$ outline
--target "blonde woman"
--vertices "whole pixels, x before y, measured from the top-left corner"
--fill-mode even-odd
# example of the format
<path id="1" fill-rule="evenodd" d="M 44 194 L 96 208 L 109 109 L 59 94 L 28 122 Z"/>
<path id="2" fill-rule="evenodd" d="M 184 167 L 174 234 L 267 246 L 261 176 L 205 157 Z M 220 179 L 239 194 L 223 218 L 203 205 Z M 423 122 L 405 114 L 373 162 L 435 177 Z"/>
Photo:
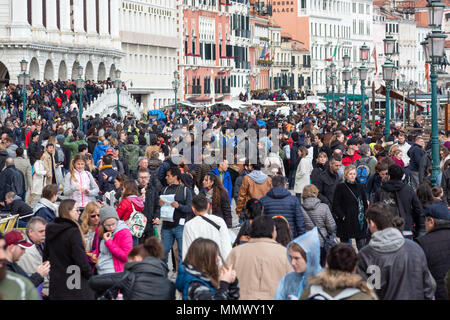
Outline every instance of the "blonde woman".
<path id="1" fill-rule="evenodd" d="M 101 206 L 97 202 L 91 201 L 87 205 L 82 215 L 81 226 L 81 230 L 84 237 L 85 244 L 86 250 L 88 257 L 89 262 L 94 268 L 97 261 L 99 253 L 99 238 L 100 216 L 99 214 Z"/>
<path id="2" fill-rule="evenodd" d="M 70 171 L 66 175 L 64 179 L 64 194 L 70 198 L 76 201 L 78 206 L 83 209 L 87 204 L 92 201 L 96 201 L 96 197 L 99 192 L 99 188 L 93 177 L 91 173 L 85 170 L 86 163 L 84 155 L 77 154 L 71 162 Z"/>
<path id="3" fill-rule="evenodd" d="M 364 187 L 356 181 L 356 166 L 350 165 L 344 168 L 344 181 L 337 185 L 334 195 L 332 210 L 337 226 L 337 236 L 340 238 L 341 242 L 349 242 L 352 238 L 356 239 L 357 247 L 359 251 L 365 244 L 367 235 L 367 223 L 365 217 L 365 211 L 367 210 L 368 204 Z"/>

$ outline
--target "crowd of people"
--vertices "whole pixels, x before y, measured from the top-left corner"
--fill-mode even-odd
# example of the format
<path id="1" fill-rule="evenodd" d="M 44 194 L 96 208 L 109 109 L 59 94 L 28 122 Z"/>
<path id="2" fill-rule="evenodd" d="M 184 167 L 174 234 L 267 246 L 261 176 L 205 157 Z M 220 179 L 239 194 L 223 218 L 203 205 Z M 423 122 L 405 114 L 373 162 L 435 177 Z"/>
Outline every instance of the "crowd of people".
<path id="1" fill-rule="evenodd" d="M 335 120 L 310 105 L 294 108 L 288 117 L 262 108 L 247 112 L 199 109 L 173 117 L 166 111 L 166 120 L 146 117 L 139 121 L 128 115 L 121 120 L 115 115 L 88 117 L 78 124 L 76 102 L 71 102 L 76 91 L 72 83 L 46 82 L 33 84 L 29 92 L 27 121 L 23 122 L 20 113 L 23 109 L 20 88 L 10 84 L 2 109 L 7 110 L 0 129 L 0 209 L 2 214 L 19 215 L 18 227 L 0 236 L 0 299 L 73 299 L 224 300 L 311 300 L 449 300 L 450 271 L 450 134 L 440 131 L 440 172 L 437 183 L 432 184 L 431 144 L 425 136 L 407 132 L 400 122 L 393 125 L 386 142 L 381 124 L 368 124 L 363 136 L 358 116 L 345 121 L 341 111 Z M 234 133 L 239 129 L 258 132 L 256 145 Z M 100 92 L 107 83 L 101 83 L 86 91 L 86 101 Z M 257 161 L 251 161 L 253 149 L 258 154 Z M 197 135 L 208 138 L 197 142 Z M 237 151 L 243 146 L 244 154 Z"/>

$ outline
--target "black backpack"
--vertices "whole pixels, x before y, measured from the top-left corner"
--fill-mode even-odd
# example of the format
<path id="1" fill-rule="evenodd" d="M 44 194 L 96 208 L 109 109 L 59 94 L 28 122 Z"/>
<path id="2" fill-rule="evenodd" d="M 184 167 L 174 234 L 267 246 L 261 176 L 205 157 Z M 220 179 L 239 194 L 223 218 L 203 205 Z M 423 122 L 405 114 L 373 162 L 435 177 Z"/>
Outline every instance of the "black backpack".
<path id="1" fill-rule="evenodd" d="M 380 188 L 380 191 L 379 202 L 383 203 L 389 206 L 391 211 L 392 216 L 403 217 L 403 211 L 401 207 L 401 202 L 398 196 L 397 192 L 390 192 Z"/>

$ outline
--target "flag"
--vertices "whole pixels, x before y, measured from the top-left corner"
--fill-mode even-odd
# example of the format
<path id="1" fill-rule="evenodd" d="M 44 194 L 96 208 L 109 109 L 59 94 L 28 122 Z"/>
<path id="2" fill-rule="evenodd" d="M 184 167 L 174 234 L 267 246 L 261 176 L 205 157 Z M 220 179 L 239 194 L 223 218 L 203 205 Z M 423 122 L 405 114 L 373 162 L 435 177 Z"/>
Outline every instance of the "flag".
<path id="1" fill-rule="evenodd" d="M 374 46 L 374 51 L 373 49 L 372 57 L 374 58 L 375 66 L 375 75 L 379 74 L 378 73 L 378 70 L 377 59 L 376 46 Z"/>
<path id="2" fill-rule="evenodd" d="M 270 44 L 269 47 L 265 56 L 264 57 L 265 60 L 268 60 L 270 57 Z"/>
<path id="3" fill-rule="evenodd" d="M 264 47 L 260 57 L 260 59 L 264 59 L 266 55 L 266 44 L 264 44 Z"/>
<path id="4" fill-rule="evenodd" d="M 337 44 L 334 50 L 334 53 L 332 57 L 330 58 L 325 59 L 325 61 L 331 62 L 333 59 L 334 58 L 336 57 L 337 52 L 338 44 Z"/>

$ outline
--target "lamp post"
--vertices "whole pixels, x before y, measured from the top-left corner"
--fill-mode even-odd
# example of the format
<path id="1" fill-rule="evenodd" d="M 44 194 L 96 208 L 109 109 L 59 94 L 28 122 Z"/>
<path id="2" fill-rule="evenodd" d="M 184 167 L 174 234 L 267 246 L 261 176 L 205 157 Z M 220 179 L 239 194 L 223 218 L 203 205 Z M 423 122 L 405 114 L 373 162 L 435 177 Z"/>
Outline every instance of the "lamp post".
<path id="1" fill-rule="evenodd" d="M 246 101 L 249 101 L 250 100 L 249 89 L 250 89 L 249 76 L 247 76 L 247 79 L 245 84 L 244 85 L 244 86 L 246 90 Z"/>
<path id="2" fill-rule="evenodd" d="M 392 83 L 395 80 L 396 68 L 391 58 L 395 51 L 395 40 L 391 35 L 387 35 L 385 39 L 383 40 L 384 44 L 384 53 L 386 57 L 386 62 L 382 65 L 383 73 L 383 78 L 386 84 L 386 90 L 385 113 L 385 127 L 384 131 L 385 137 L 386 142 L 388 138 L 390 133 L 390 103 L 389 98 Z"/>
<path id="3" fill-rule="evenodd" d="M 432 110 L 431 119 L 431 133 L 432 155 L 432 165 L 431 182 L 434 187 L 436 185 L 436 181 L 440 171 L 439 150 L 438 125 L 437 85 L 438 76 L 437 71 L 437 67 L 441 60 L 444 54 L 444 46 L 447 36 L 441 32 L 441 28 L 443 15 L 446 5 L 438 1 L 430 0 L 427 5 L 429 22 L 430 27 L 434 28 L 425 41 L 421 43 L 424 47 L 425 51 L 425 56 L 428 62 L 431 66 L 431 106 Z"/>
<path id="4" fill-rule="evenodd" d="M 329 89 L 331 82 L 331 70 L 329 66 L 327 66 L 325 70 L 326 72 L 326 82 L 327 100 L 327 104 L 326 115 L 328 121 L 329 111 Z"/>
<path id="5" fill-rule="evenodd" d="M 332 88 L 332 117 L 335 118 L 335 95 L 334 97 L 335 92 L 334 90 L 337 83 L 336 70 L 336 65 L 333 61 L 330 65 L 330 69 L 331 73 L 330 81 Z"/>
<path id="6" fill-rule="evenodd" d="M 20 63 L 21 70 L 22 74 L 19 75 L 19 82 L 22 86 L 22 91 L 23 111 L 23 120 L 24 124 L 26 122 L 27 114 L 27 87 L 30 83 L 30 75 L 26 73 L 27 69 L 28 63 L 24 58 Z M 5 100 L 5 107 L 6 105 L 6 98 Z"/>
<path id="7" fill-rule="evenodd" d="M 356 111 L 355 102 L 355 92 L 356 86 L 358 82 L 358 76 L 357 78 L 358 72 L 358 70 L 355 66 L 352 70 L 352 79 L 353 95 L 352 112 L 353 118 L 354 116 Z"/>
<path id="8" fill-rule="evenodd" d="M 359 79 L 361 82 L 361 96 L 362 94 L 361 101 L 361 133 L 364 137 L 365 131 L 365 100 L 364 102 L 365 96 L 365 82 L 367 78 L 368 69 L 365 65 L 365 63 L 368 59 L 369 55 L 369 47 L 364 43 L 360 48 L 360 60 L 362 61 L 362 65 L 359 68 Z"/>
<path id="9" fill-rule="evenodd" d="M 77 87 L 79 94 L 79 128 L 81 131 L 82 125 L 82 116 L 83 110 L 82 93 L 85 86 L 85 84 L 83 78 L 82 79 L 83 73 L 83 68 L 80 64 L 78 67 L 78 72 Z"/>
<path id="10" fill-rule="evenodd" d="M 118 119 L 121 119 L 120 112 L 120 95 L 122 83 L 122 80 L 120 79 L 121 75 L 121 72 L 118 68 L 115 72 L 116 80 L 115 78 L 114 84 L 116 89 L 117 97 L 117 113 Z"/>
<path id="11" fill-rule="evenodd" d="M 406 81 L 406 77 L 403 73 L 401 76 L 402 80 L 400 83 L 400 86 L 402 91 L 403 97 L 403 126 L 406 127 L 406 112 L 405 95 L 405 91 L 408 90 L 408 82 Z"/>
<path id="12" fill-rule="evenodd" d="M 345 90 L 344 109 L 344 117 L 345 121 L 348 121 L 348 107 L 347 102 L 348 88 L 348 84 L 351 78 L 351 72 L 348 68 L 350 63 L 350 58 L 351 57 L 346 54 L 343 58 L 343 64 L 345 69 L 342 72 L 342 78 L 344 82 L 345 86 Z"/>
<path id="13" fill-rule="evenodd" d="M 174 91 L 175 97 L 175 119 L 177 116 L 177 93 L 180 83 L 178 77 L 179 74 L 178 71 L 174 71 L 174 80 L 172 82 L 172 87 Z"/>

